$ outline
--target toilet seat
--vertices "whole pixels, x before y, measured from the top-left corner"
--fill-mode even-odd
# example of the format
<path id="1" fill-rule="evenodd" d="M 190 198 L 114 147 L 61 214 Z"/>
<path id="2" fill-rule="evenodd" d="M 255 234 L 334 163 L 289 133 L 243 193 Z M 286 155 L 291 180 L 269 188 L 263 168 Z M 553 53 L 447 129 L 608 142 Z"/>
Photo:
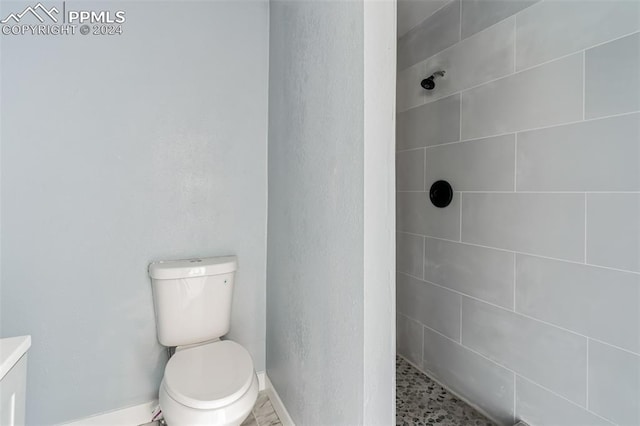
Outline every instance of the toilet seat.
<path id="1" fill-rule="evenodd" d="M 190 348 L 177 351 L 167 364 L 165 369 L 164 384 L 167 392 L 172 399 L 188 407 L 200 409 L 214 409 L 226 406 L 234 402 L 244 395 L 251 385 L 254 374 L 253 363 L 250 355 L 242 346 L 232 341 L 225 340 L 213 342 Z"/>

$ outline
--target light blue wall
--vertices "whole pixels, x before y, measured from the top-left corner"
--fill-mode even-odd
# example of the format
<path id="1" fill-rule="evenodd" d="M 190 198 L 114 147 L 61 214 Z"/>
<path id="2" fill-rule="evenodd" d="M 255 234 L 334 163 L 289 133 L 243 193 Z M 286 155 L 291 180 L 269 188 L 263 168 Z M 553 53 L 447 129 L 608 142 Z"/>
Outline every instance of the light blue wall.
<path id="1" fill-rule="evenodd" d="M 235 292 L 231 336 L 251 351 L 258 371 L 264 369 L 265 319 L 266 171 L 268 37 L 268 3 L 264 2 L 117 2 L 128 15 L 122 37 L 4 37 L 1 46 L 2 272 L 0 308 L 1 336 L 32 334 L 33 342 L 29 357 L 27 423 L 34 425 L 52 424 L 147 401 L 156 396 L 165 361 L 164 351 L 156 340 L 151 290 L 146 268 L 150 260 L 236 254 L 240 264 Z M 83 8 L 106 7 L 84 2 Z"/>
<path id="2" fill-rule="evenodd" d="M 362 424 L 363 382 L 363 196 L 364 111 L 363 106 L 363 6 L 361 2 L 271 1 L 269 132 L 269 189 L 267 331 L 267 372 L 296 424 L 353 425 Z"/>

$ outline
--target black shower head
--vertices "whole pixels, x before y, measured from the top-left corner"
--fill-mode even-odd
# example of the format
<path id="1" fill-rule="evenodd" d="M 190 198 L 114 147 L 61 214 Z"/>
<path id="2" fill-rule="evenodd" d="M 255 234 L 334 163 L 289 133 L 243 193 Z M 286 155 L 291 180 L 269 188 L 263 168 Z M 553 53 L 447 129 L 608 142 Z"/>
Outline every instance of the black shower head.
<path id="1" fill-rule="evenodd" d="M 439 77 L 443 77 L 445 75 L 445 71 L 437 71 L 430 76 L 426 78 L 421 81 L 421 86 L 426 90 L 433 90 L 435 87 L 435 79 Z"/>

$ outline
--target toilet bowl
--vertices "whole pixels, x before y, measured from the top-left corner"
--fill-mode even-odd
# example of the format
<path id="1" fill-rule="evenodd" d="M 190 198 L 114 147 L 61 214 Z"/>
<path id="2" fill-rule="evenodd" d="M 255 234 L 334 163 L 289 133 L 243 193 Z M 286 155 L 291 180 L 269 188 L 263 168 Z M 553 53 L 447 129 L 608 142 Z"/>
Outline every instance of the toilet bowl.
<path id="1" fill-rule="evenodd" d="M 257 399 L 258 383 L 251 356 L 241 345 L 229 340 L 219 340 L 230 331 L 232 297 L 238 258 L 234 256 L 217 257 L 154 262 L 149 265 L 156 319 L 158 342 L 167 347 L 176 347 L 176 351 L 167 364 L 159 392 L 160 407 L 169 426 L 238 426 L 247 418 Z"/>
<path id="2" fill-rule="evenodd" d="M 159 392 L 159 402 L 168 426 L 238 426 L 247 418 L 257 398 L 258 390 L 258 382 L 251 357 L 247 351 L 237 343 L 227 340 L 223 341 L 219 340 L 185 348 L 177 348 L 176 352 L 167 364 Z"/>

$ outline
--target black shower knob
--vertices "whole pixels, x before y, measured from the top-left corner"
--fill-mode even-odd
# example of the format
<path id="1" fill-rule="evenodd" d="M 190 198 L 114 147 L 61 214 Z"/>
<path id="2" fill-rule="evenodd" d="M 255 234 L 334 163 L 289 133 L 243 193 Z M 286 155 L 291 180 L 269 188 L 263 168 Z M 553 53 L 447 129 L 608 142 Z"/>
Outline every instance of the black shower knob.
<path id="1" fill-rule="evenodd" d="M 448 206 L 452 202 L 453 194 L 453 188 L 448 182 L 443 180 L 440 180 L 433 183 L 430 189 L 429 194 L 430 199 L 433 205 L 439 208 L 443 208 Z"/>

